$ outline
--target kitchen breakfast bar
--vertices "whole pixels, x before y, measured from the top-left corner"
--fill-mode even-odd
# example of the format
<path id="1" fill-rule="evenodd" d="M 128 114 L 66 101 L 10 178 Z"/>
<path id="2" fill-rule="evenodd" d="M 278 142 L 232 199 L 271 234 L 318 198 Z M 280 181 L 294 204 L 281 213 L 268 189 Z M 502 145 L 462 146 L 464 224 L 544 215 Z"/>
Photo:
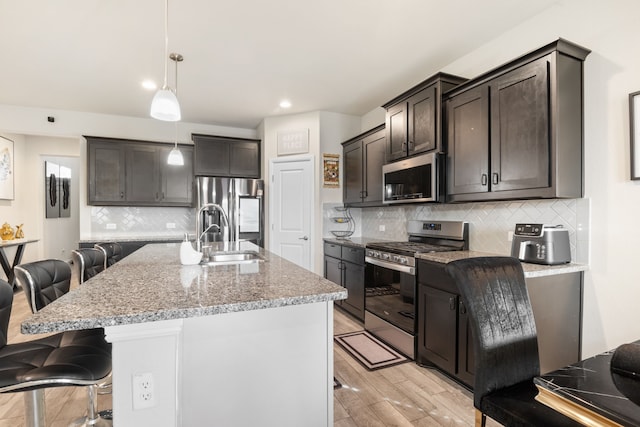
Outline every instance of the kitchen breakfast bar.
<path id="1" fill-rule="evenodd" d="M 119 427 L 147 425 L 178 426 L 213 425 L 256 426 L 282 426 L 286 425 L 333 426 L 333 301 L 347 298 L 345 289 L 250 243 L 234 244 L 224 250 L 256 250 L 262 259 L 258 261 L 225 264 L 184 266 L 180 264 L 178 243 L 148 244 L 22 322 L 22 333 L 33 334 L 104 327 L 107 341 L 112 343 L 114 425 Z M 141 397 L 133 383 L 141 374 L 150 379 L 149 393 Z"/>

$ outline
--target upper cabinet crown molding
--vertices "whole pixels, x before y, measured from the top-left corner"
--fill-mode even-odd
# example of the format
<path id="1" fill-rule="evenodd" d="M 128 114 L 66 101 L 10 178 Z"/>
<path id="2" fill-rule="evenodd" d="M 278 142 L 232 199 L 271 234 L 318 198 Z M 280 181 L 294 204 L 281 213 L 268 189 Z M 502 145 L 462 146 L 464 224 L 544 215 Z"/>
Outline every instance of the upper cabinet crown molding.
<path id="1" fill-rule="evenodd" d="M 444 73 L 438 73 L 415 86 L 383 105 L 386 110 L 386 132 L 387 140 L 386 161 L 390 162 L 421 153 L 435 150 L 442 151 L 442 116 L 441 112 L 442 94 L 467 80 L 464 78 Z"/>

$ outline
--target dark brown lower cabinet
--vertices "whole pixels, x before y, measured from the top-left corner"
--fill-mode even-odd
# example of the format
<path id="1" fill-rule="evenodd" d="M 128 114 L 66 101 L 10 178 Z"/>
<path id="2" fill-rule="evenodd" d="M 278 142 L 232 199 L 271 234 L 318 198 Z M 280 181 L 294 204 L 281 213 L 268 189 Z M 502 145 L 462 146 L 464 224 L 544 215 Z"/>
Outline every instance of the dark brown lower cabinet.
<path id="1" fill-rule="evenodd" d="M 474 367 L 473 348 L 468 316 L 465 308 L 460 299 L 455 286 L 444 270 L 444 264 L 428 262 L 420 260 L 418 267 L 418 339 L 417 362 L 426 365 L 434 365 L 472 388 L 474 380 Z"/>
<path id="2" fill-rule="evenodd" d="M 324 263 L 324 277 L 329 280 L 347 289 L 348 295 L 346 300 L 336 301 L 336 305 L 340 307 L 354 316 L 358 319 L 364 322 L 364 291 L 365 287 L 364 282 L 365 273 L 364 248 L 341 245 L 335 243 L 325 242 L 324 245 L 325 250 Z"/>

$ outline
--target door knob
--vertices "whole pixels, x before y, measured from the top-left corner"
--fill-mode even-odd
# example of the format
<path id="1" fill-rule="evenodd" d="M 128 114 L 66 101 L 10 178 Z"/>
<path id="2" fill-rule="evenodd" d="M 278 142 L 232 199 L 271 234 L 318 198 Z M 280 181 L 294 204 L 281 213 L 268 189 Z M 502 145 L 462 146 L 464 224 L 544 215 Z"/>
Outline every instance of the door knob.
<path id="1" fill-rule="evenodd" d="M 304 241 L 308 240 L 308 237 L 307 236 L 303 236 L 303 237 L 297 239 L 302 240 L 306 240 Z"/>

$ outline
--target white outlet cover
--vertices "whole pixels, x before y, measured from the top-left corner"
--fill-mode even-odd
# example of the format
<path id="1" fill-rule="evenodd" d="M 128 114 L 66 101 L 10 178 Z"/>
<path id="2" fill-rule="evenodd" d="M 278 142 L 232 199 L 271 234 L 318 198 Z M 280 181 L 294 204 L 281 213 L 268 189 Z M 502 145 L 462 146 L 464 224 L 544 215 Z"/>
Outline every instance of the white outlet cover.
<path id="1" fill-rule="evenodd" d="M 116 224 L 114 223 L 107 223 L 106 225 L 106 229 L 111 230 L 115 230 L 116 228 Z"/>
<path id="2" fill-rule="evenodd" d="M 386 230 L 386 226 L 384 225 L 379 225 L 379 231 L 384 232 Z"/>
<path id="3" fill-rule="evenodd" d="M 151 373 L 142 373 L 132 375 L 132 385 L 133 409 L 135 410 L 155 407 L 155 394 L 153 376 Z"/>

